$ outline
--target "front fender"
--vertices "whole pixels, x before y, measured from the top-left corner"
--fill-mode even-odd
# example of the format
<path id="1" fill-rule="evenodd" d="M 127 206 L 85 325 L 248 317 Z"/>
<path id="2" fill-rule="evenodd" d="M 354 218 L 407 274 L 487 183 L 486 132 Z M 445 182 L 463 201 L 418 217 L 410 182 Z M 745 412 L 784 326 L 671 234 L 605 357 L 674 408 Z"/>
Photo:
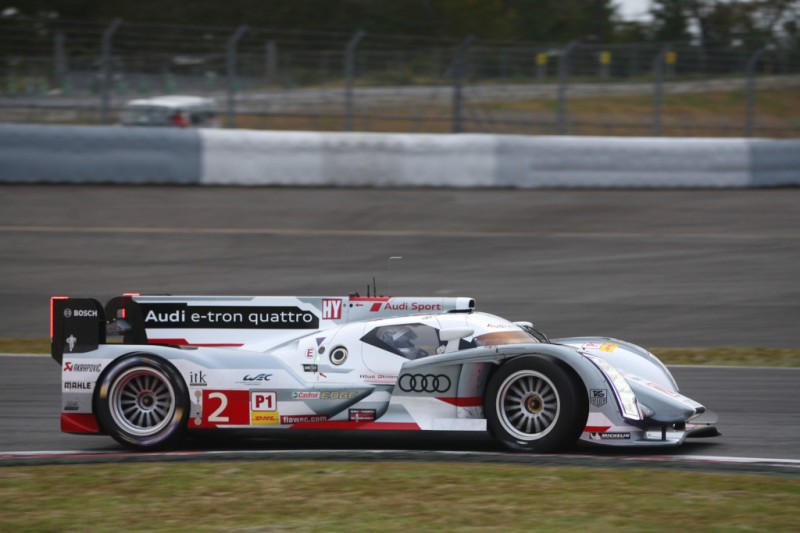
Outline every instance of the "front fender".
<path id="1" fill-rule="evenodd" d="M 654 355 L 645 349 L 632 343 L 608 337 L 574 337 L 568 338 L 552 339 L 553 343 L 572 347 L 576 349 L 604 359 L 626 374 L 634 374 L 675 392 L 679 391 L 676 381 L 664 364 Z"/>

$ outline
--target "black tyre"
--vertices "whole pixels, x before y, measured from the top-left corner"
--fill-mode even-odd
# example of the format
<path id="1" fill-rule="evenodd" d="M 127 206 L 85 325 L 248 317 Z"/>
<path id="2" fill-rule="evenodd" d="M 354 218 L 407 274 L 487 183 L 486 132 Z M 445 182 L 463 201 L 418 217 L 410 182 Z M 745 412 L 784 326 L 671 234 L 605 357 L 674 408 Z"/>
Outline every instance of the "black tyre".
<path id="1" fill-rule="evenodd" d="M 181 377 L 172 365 L 157 357 L 146 354 L 134 354 L 118 361 L 107 371 L 98 384 L 95 402 L 96 412 L 102 428 L 117 441 L 127 446 L 139 449 L 155 449 L 173 445 L 182 438 L 189 412 L 188 390 Z"/>
<path id="2" fill-rule="evenodd" d="M 588 402 L 581 383 L 553 359 L 535 356 L 522 356 L 509 361 L 499 368 L 490 380 L 486 391 L 484 408 L 489 432 L 510 450 L 545 453 L 569 448 L 574 444 L 584 427 L 588 414 Z"/>

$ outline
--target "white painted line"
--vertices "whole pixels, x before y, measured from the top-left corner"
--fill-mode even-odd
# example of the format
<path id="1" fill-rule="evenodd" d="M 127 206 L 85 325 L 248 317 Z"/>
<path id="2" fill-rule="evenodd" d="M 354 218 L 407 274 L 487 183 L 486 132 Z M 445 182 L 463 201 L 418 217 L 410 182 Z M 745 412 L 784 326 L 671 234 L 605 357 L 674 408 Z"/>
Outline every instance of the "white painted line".
<path id="1" fill-rule="evenodd" d="M 758 366 L 720 365 L 690 365 L 683 364 L 679 365 L 666 365 L 670 368 L 705 369 L 718 369 L 725 370 L 729 369 L 742 370 L 800 370 L 800 367 L 780 367 Z"/>
<path id="2" fill-rule="evenodd" d="M 307 450 L 300 449 L 296 450 L 227 450 L 155 452 L 137 452 L 125 450 L 82 450 L 46 451 L 16 451 L 0 452 L 0 456 L 24 457 L 39 457 L 43 456 L 58 457 L 108 455 L 113 456 L 164 457 L 193 456 L 209 456 L 242 454 L 257 455 L 328 454 L 343 455 L 362 454 L 385 455 L 400 453 L 406 453 L 416 455 L 440 455 L 462 457 L 476 456 L 513 457 L 537 456 L 542 458 L 553 457 L 564 459 L 597 460 L 599 465 L 609 457 L 603 455 L 533 454 L 517 454 L 500 452 L 428 450 L 371 450 L 349 449 L 317 449 Z M 615 456 L 610 459 L 642 461 L 675 462 L 687 461 L 717 463 L 782 465 L 800 468 L 800 459 L 781 459 L 777 458 L 688 455 Z"/>
<path id="3" fill-rule="evenodd" d="M 792 459 L 759 458 L 747 457 L 710 456 L 709 456 L 697 455 L 683 455 L 674 457 L 691 460 L 695 460 L 707 462 L 721 462 L 754 464 L 759 463 L 782 464 L 800 467 L 800 460 Z"/>
<path id="4" fill-rule="evenodd" d="M 800 233 L 792 231 L 786 232 L 775 232 L 771 234 L 739 233 L 734 234 L 708 233 L 612 232 L 524 232 L 450 231 L 410 230 L 353 230 L 285 228 L 196 228 L 174 227 L 104 227 L 62 226 L 5 226 L 0 226 L 0 232 L 94 234 L 155 234 L 178 235 L 194 234 L 199 235 L 265 235 L 307 237 L 387 237 L 492 238 L 505 237 L 514 238 L 670 238 L 700 240 L 707 239 L 734 240 L 762 240 L 766 235 L 772 238 L 796 240 L 800 238 Z"/>

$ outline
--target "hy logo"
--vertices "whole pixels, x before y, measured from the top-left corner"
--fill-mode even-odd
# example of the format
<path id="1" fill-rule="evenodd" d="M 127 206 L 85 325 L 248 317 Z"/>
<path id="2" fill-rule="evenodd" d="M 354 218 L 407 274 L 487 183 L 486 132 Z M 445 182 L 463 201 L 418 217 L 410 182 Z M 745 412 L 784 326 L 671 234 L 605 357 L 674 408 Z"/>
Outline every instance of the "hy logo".
<path id="1" fill-rule="evenodd" d="M 322 299 L 322 318 L 329 320 L 337 320 L 341 319 L 342 313 L 342 299 Z"/>

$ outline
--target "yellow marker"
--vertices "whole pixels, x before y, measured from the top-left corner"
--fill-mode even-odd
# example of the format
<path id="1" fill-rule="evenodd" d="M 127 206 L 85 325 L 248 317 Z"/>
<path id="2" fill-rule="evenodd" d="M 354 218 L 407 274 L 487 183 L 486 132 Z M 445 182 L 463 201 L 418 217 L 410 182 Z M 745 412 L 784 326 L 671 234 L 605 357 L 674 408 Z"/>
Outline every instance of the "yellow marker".
<path id="1" fill-rule="evenodd" d="M 677 61 L 677 53 L 672 51 L 665 53 L 665 60 L 666 64 L 671 65 L 675 65 Z"/>
<path id="2" fill-rule="evenodd" d="M 536 54 L 536 61 L 537 65 L 541 66 L 545 66 L 547 64 L 548 60 L 548 54 L 545 52 L 541 52 Z"/>
<path id="3" fill-rule="evenodd" d="M 614 351 L 619 345 L 610 343 L 606 343 L 600 346 L 601 351 L 609 352 L 610 353 Z"/>
<path id="4" fill-rule="evenodd" d="M 599 55 L 599 60 L 602 65 L 610 65 L 612 61 L 612 53 L 609 51 L 602 51 Z"/>

